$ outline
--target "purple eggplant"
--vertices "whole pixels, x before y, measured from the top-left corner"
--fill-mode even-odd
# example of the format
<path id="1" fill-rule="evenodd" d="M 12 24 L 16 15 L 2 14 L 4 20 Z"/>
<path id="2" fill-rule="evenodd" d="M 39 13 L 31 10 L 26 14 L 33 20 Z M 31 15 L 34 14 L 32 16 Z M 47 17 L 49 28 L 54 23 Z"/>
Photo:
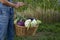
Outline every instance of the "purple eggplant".
<path id="1" fill-rule="evenodd" d="M 20 26 L 24 26 L 24 22 L 23 21 L 19 21 L 17 24 Z"/>

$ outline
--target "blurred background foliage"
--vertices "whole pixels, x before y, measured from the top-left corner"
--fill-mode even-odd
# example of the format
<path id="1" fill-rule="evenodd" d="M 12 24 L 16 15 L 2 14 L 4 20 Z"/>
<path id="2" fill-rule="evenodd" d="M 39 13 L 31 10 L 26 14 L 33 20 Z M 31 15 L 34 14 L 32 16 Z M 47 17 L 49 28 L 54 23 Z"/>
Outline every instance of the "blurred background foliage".
<path id="1" fill-rule="evenodd" d="M 15 9 L 15 13 L 17 13 L 19 15 L 27 17 L 34 17 L 34 18 L 42 20 L 43 23 L 51 23 L 60 22 L 60 4 L 59 0 L 14 0 L 14 2 L 24 2 L 26 5 L 22 7 L 20 7 L 17 9 Z"/>
<path id="2" fill-rule="evenodd" d="M 14 0 L 16 3 L 18 1 L 23 2 L 28 4 L 28 5 L 31 4 L 34 8 L 39 6 L 40 7 L 46 9 L 52 9 L 50 8 L 56 9 L 56 10 L 60 8 L 59 6 L 60 6 L 59 4 L 58 6 L 58 0 Z M 24 11 L 23 6 L 21 10 L 23 9 Z M 25 6 L 24 8 L 26 8 Z M 27 7 L 28 7 L 29 6 L 27 6 Z"/>

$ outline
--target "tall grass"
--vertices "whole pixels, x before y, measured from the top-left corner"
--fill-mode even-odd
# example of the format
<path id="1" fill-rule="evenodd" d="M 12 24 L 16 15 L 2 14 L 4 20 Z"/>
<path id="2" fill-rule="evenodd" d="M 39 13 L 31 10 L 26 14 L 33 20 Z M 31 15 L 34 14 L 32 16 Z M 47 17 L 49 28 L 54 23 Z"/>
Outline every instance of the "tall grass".
<path id="1" fill-rule="evenodd" d="M 46 23 L 50 23 L 59 22 L 60 18 L 60 9 L 58 8 L 60 8 L 58 4 L 58 0 L 15 0 L 18 1 L 23 1 L 23 2 L 28 4 L 28 5 L 21 7 L 17 9 L 16 8 L 17 13 L 21 15 L 27 17 L 33 17 L 37 19 L 39 19 Z M 18 12 L 19 12 L 20 13 L 18 13 Z"/>

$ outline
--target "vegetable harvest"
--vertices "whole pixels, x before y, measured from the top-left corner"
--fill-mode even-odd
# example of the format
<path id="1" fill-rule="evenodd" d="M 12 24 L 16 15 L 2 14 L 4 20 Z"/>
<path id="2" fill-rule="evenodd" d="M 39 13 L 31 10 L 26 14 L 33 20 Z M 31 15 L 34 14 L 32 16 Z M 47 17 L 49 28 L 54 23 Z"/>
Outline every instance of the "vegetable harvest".
<path id="1" fill-rule="evenodd" d="M 28 31 L 29 28 L 31 23 L 31 19 L 29 19 L 25 21 L 25 28 L 26 26 Z"/>
<path id="2" fill-rule="evenodd" d="M 36 27 L 41 23 L 43 23 L 41 21 L 37 19 L 37 20 L 33 18 L 29 18 L 25 20 L 23 18 L 19 20 L 21 21 L 17 21 L 20 19 L 18 17 L 14 22 L 14 24 L 16 24 L 20 26 L 26 27 L 27 29 L 27 30 L 31 27 Z"/>

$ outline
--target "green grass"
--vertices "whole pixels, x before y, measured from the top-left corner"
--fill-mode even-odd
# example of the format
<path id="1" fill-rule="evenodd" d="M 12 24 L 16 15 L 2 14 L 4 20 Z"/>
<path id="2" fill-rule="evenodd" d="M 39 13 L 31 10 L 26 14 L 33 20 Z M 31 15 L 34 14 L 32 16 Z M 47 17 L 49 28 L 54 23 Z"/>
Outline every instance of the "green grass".
<path id="1" fill-rule="evenodd" d="M 58 33 L 47 33 L 43 34 L 43 33 L 38 36 L 32 37 L 33 36 L 23 37 L 15 37 L 15 40 L 60 40 L 60 34 Z"/>
<path id="2" fill-rule="evenodd" d="M 33 37 L 34 36 L 23 37 L 19 37 L 15 36 L 15 40 L 60 40 L 60 23 L 56 23 L 54 24 L 40 24 L 39 29 L 38 27 L 37 34 Z"/>
<path id="3" fill-rule="evenodd" d="M 60 23 L 56 23 L 52 24 L 40 24 L 38 30 L 38 32 L 43 32 L 41 31 L 45 32 L 49 32 L 60 33 Z"/>

